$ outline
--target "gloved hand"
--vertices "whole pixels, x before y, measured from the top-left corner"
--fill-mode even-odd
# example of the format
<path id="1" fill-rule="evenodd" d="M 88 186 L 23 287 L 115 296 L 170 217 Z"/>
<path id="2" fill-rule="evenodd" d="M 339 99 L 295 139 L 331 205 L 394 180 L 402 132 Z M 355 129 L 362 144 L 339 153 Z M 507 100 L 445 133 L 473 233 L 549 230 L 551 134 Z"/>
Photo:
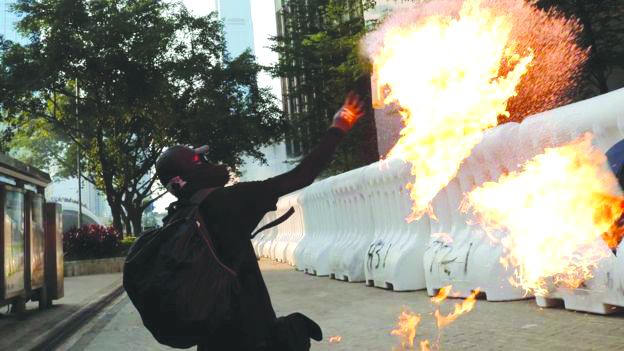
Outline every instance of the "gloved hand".
<path id="1" fill-rule="evenodd" d="M 363 107 L 363 102 L 357 94 L 353 92 L 349 92 L 342 107 L 335 115 L 333 120 L 332 127 L 337 127 L 345 132 L 349 131 L 356 121 L 364 114 Z"/>
<path id="2" fill-rule="evenodd" d="M 287 316 L 277 318 L 275 321 L 271 331 L 273 341 L 277 351 L 305 351 L 310 349 L 310 338 L 318 341 L 322 340 L 322 332 L 320 326 L 308 317 L 300 313 L 294 313 Z"/>

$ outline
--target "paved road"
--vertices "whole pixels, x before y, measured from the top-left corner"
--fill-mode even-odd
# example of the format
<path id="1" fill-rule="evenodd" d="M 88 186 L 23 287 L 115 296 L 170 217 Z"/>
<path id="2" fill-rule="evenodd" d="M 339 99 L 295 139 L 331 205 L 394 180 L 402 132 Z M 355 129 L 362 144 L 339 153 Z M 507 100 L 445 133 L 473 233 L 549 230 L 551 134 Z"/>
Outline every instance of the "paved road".
<path id="1" fill-rule="evenodd" d="M 312 351 L 366 350 L 385 351 L 401 350 L 400 338 L 389 334 L 395 327 L 403 307 L 413 312 L 420 312 L 423 317 L 418 333 L 421 337 L 435 338 L 434 320 L 431 314 L 433 307 L 425 291 L 399 293 L 368 287 L 361 283 L 349 283 L 316 277 L 293 271 L 292 267 L 263 260 L 261 264 L 276 310 L 280 316 L 299 310 L 314 319 L 322 326 L 325 337 L 324 341 L 313 344 Z M 466 350 L 497 350 L 516 351 L 553 350 L 570 351 L 593 350 L 624 350 L 624 315 L 606 316 L 578 313 L 561 309 L 543 309 L 536 306 L 533 300 L 509 302 L 488 302 L 480 299 L 473 311 L 468 313 L 443 330 L 440 349 L 449 351 Z M 62 350 L 169 350 L 155 342 L 141 324 L 139 317 L 124 293 L 63 345 Z M 442 311 L 447 314 L 459 300 L 451 300 L 443 306 Z M 338 343 L 328 343 L 328 336 L 342 336 L 342 341 Z"/>
<path id="2" fill-rule="evenodd" d="M 8 306 L 0 310 L 0 350 L 18 351 L 36 349 L 39 345 L 41 350 L 49 349 L 49 336 L 56 336 L 71 329 L 68 325 L 73 321 L 80 322 L 82 316 L 90 312 L 93 305 L 98 305 L 121 285 L 121 273 L 105 274 L 74 277 L 65 277 L 64 288 L 64 298 L 54 301 L 53 307 L 39 311 L 37 302 L 27 302 L 25 314 L 21 318 L 13 314 L 8 313 Z"/>

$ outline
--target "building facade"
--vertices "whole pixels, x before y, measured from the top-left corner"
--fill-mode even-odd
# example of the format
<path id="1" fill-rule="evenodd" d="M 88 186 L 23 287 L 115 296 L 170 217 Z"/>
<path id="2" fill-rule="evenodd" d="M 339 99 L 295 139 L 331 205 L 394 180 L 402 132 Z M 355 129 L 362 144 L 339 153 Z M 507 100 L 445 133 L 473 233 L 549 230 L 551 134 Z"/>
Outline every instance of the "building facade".
<path id="1" fill-rule="evenodd" d="M 251 8 L 251 0 L 215 0 L 215 11 L 219 14 L 219 19 L 223 22 L 227 48 L 232 57 L 236 57 L 249 48 L 254 55 L 254 35 Z"/>
<path id="2" fill-rule="evenodd" d="M 110 208 L 103 194 L 96 189 L 94 185 L 84 180 L 81 181 L 81 198 L 82 206 L 95 215 L 104 224 L 111 222 L 112 217 Z M 78 204 L 78 182 L 77 178 L 68 178 L 64 179 L 56 180 L 48 185 L 46 189 L 46 200 L 61 203 L 69 203 Z"/>
<path id="3" fill-rule="evenodd" d="M 331 2 L 327 0 L 275 0 L 278 44 L 280 59 L 278 68 L 281 79 L 283 109 L 293 126 L 286 138 L 287 153 L 289 157 L 302 157 L 309 153 L 320 140 L 329 126 L 348 89 L 355 89 L 364 97 L 367 93 L 366 72 L 362 72 L 353 58 L 357 45 L 352 43 L 351 39 L 365 30 L 367 24 L 365 14 L 366 6 L 362 0 L 346 0 Z M 374 162 L 377 158 L 376 142 L 372 122 L 359 122 L 357 141 L 337 151 L 343 158 L 335 158 L 328 168 L 328 172 L 341 172 L 361 166 L 367 162 Z M 352 157 L 344 157 L 346 153 Z"/>

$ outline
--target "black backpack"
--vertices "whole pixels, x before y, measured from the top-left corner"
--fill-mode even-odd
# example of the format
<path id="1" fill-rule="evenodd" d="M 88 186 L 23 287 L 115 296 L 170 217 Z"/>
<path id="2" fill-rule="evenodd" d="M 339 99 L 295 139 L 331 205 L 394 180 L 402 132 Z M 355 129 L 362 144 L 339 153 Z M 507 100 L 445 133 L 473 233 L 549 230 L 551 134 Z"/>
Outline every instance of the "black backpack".
<path id="1" fill-rule="evenodd" d="M 166 219 L 163 227 L 146 231 L 138 238 L 130 249 L 126 259 L 123 271 L 123 286 L 130 299 L 138 311 L 144 324 L 159 343 L 176 348 L 188 348 L 198 344 L 200 336 L 213 332 L 220 323 L 230 318 L 231 301 L 239 292 L 238 275 L 219 260 L 209 233 L 199 211 L 199 206 L 213 189 L 204 189 L 195 194 L 189 202 L 178 201 L 176 211 Z"/>

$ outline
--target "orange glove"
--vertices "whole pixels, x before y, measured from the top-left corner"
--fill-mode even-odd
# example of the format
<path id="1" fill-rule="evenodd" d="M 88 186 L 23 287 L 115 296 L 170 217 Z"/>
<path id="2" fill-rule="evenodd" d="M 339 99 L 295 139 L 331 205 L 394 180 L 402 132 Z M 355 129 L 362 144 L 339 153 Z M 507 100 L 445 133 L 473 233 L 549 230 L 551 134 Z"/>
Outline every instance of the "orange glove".
<path id="1" fill-rule="evenodd" d="M 365 114 L 363 107 L 363 102 L 357 94 L 353 92 L 349 92 L 341 109 L 335 114 L 331 127 L 335 127 L 340 129 L 345 132 L 349 131 L 358 119 Z"/>

